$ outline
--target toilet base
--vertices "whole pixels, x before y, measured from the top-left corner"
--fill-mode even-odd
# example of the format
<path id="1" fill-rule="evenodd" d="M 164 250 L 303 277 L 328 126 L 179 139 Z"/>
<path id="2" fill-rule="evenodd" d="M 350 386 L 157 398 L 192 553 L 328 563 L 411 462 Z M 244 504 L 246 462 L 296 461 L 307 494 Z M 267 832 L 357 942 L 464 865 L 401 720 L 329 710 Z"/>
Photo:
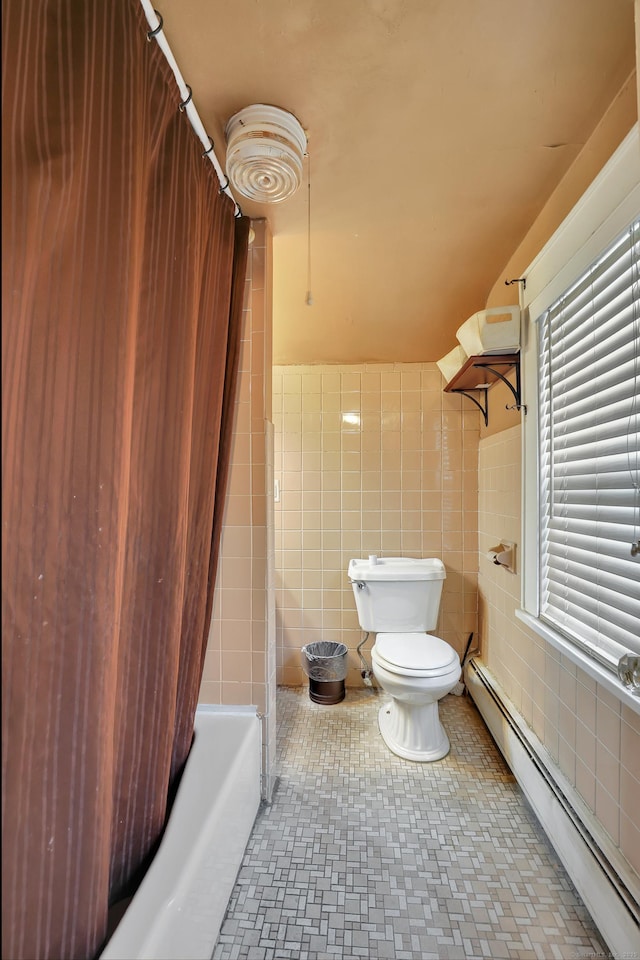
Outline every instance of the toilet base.
<path id="1" fill-rule="evenodd" d="M 420 705 L 409 704 L 394 700 L 383 703 L 378 715 L 378 723 L 382 738 L 392 752 L 404 759 L 419 762 L 432 762 L 441 759 L 448 754 L 450 747 L 449 739 L 439 719 L 438 708 L 438 701 Z"/>

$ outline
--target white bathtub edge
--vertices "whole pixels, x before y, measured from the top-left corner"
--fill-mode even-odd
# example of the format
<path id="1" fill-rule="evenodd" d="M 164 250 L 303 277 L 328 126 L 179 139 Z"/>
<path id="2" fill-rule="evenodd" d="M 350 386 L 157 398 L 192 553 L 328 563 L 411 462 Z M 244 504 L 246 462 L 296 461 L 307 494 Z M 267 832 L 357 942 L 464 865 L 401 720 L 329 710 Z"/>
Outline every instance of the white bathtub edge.
<path id="1" fill-rule="evenodd" d="M 151 866 L 114 934 L 101 955 L 102 960 L 203 960 L 211 956 L 260 803 L 261 743 L 261 726 L 255 710 L 238 707 L 224 708 L 198 708 L 195 727 L 196 735 L 162 842 Z"/>

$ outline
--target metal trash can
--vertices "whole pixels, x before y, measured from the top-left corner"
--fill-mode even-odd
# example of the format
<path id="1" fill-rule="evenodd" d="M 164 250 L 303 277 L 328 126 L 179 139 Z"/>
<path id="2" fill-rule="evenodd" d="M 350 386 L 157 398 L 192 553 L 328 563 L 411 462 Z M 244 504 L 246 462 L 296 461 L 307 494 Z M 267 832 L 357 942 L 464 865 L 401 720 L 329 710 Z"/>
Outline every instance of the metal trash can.
<path id="1" fill-rule="evenodd" d="M 317 703 L 329 705 L 341 702 L 345 696 L 345 680 L 347 673 L 347 659 L 348 649 L 345 644 L 331 641 L 318 641 L 305 645 L 302 649 L 302 665 L 305 673 L 309 678 L 309 695 L 311 700 Z"/>

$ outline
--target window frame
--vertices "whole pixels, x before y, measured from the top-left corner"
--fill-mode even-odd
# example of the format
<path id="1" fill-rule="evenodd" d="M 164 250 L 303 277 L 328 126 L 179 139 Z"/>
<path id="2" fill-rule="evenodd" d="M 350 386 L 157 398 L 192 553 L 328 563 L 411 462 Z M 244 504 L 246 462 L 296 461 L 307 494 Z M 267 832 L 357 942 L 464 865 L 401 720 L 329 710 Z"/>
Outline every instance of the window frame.
<path id="1" fill-rule="evenodd" d="M 622 684 L 618 677 L 582 647 L 577 645 L 540 618 L 539 524 L 538 387 L 538 319 L 598 258 L 640 214 L 640 138 L 637 123 L 583 196 L 524 273 L 526 285 L 520 296 L 523 319 L 521 356 L 523 397 L 528 412 L 523 418 L 522 441 L 523 478 L 522 499 L 522 524 L 523 564 L 521 586 L 521 609 L 516 611 L 517 617 L 573 662 L 640 714 L 640 698 Z"/>

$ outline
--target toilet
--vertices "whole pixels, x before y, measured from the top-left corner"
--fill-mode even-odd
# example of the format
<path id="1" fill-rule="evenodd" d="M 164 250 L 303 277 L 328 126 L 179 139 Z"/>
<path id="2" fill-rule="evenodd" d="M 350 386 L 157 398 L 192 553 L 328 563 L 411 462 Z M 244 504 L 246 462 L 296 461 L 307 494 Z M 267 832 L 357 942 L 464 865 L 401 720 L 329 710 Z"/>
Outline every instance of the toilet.
<path id="1" fill-rule="evenodd" d="M 378 715 L 379 730 L 385 743 L 393 753 L 405 759 L 422 762 L 438 761 L 449 752 L 450 742 L 439 718 L 438 701 L 455 687 L 462 675 L 459 655 L 448 643 L 428 633 L 436 627 L 445 571 L 443 563 L 438 558 L 380 558 L 372 556 L 367 559 L 352 559 L 348 566 L 348 575 L 352 584 L 360 625 L 363 631 L 377 634 L 371 654 L 373 673 L 378 683 L 392 700 L 383 704 Z"/>

